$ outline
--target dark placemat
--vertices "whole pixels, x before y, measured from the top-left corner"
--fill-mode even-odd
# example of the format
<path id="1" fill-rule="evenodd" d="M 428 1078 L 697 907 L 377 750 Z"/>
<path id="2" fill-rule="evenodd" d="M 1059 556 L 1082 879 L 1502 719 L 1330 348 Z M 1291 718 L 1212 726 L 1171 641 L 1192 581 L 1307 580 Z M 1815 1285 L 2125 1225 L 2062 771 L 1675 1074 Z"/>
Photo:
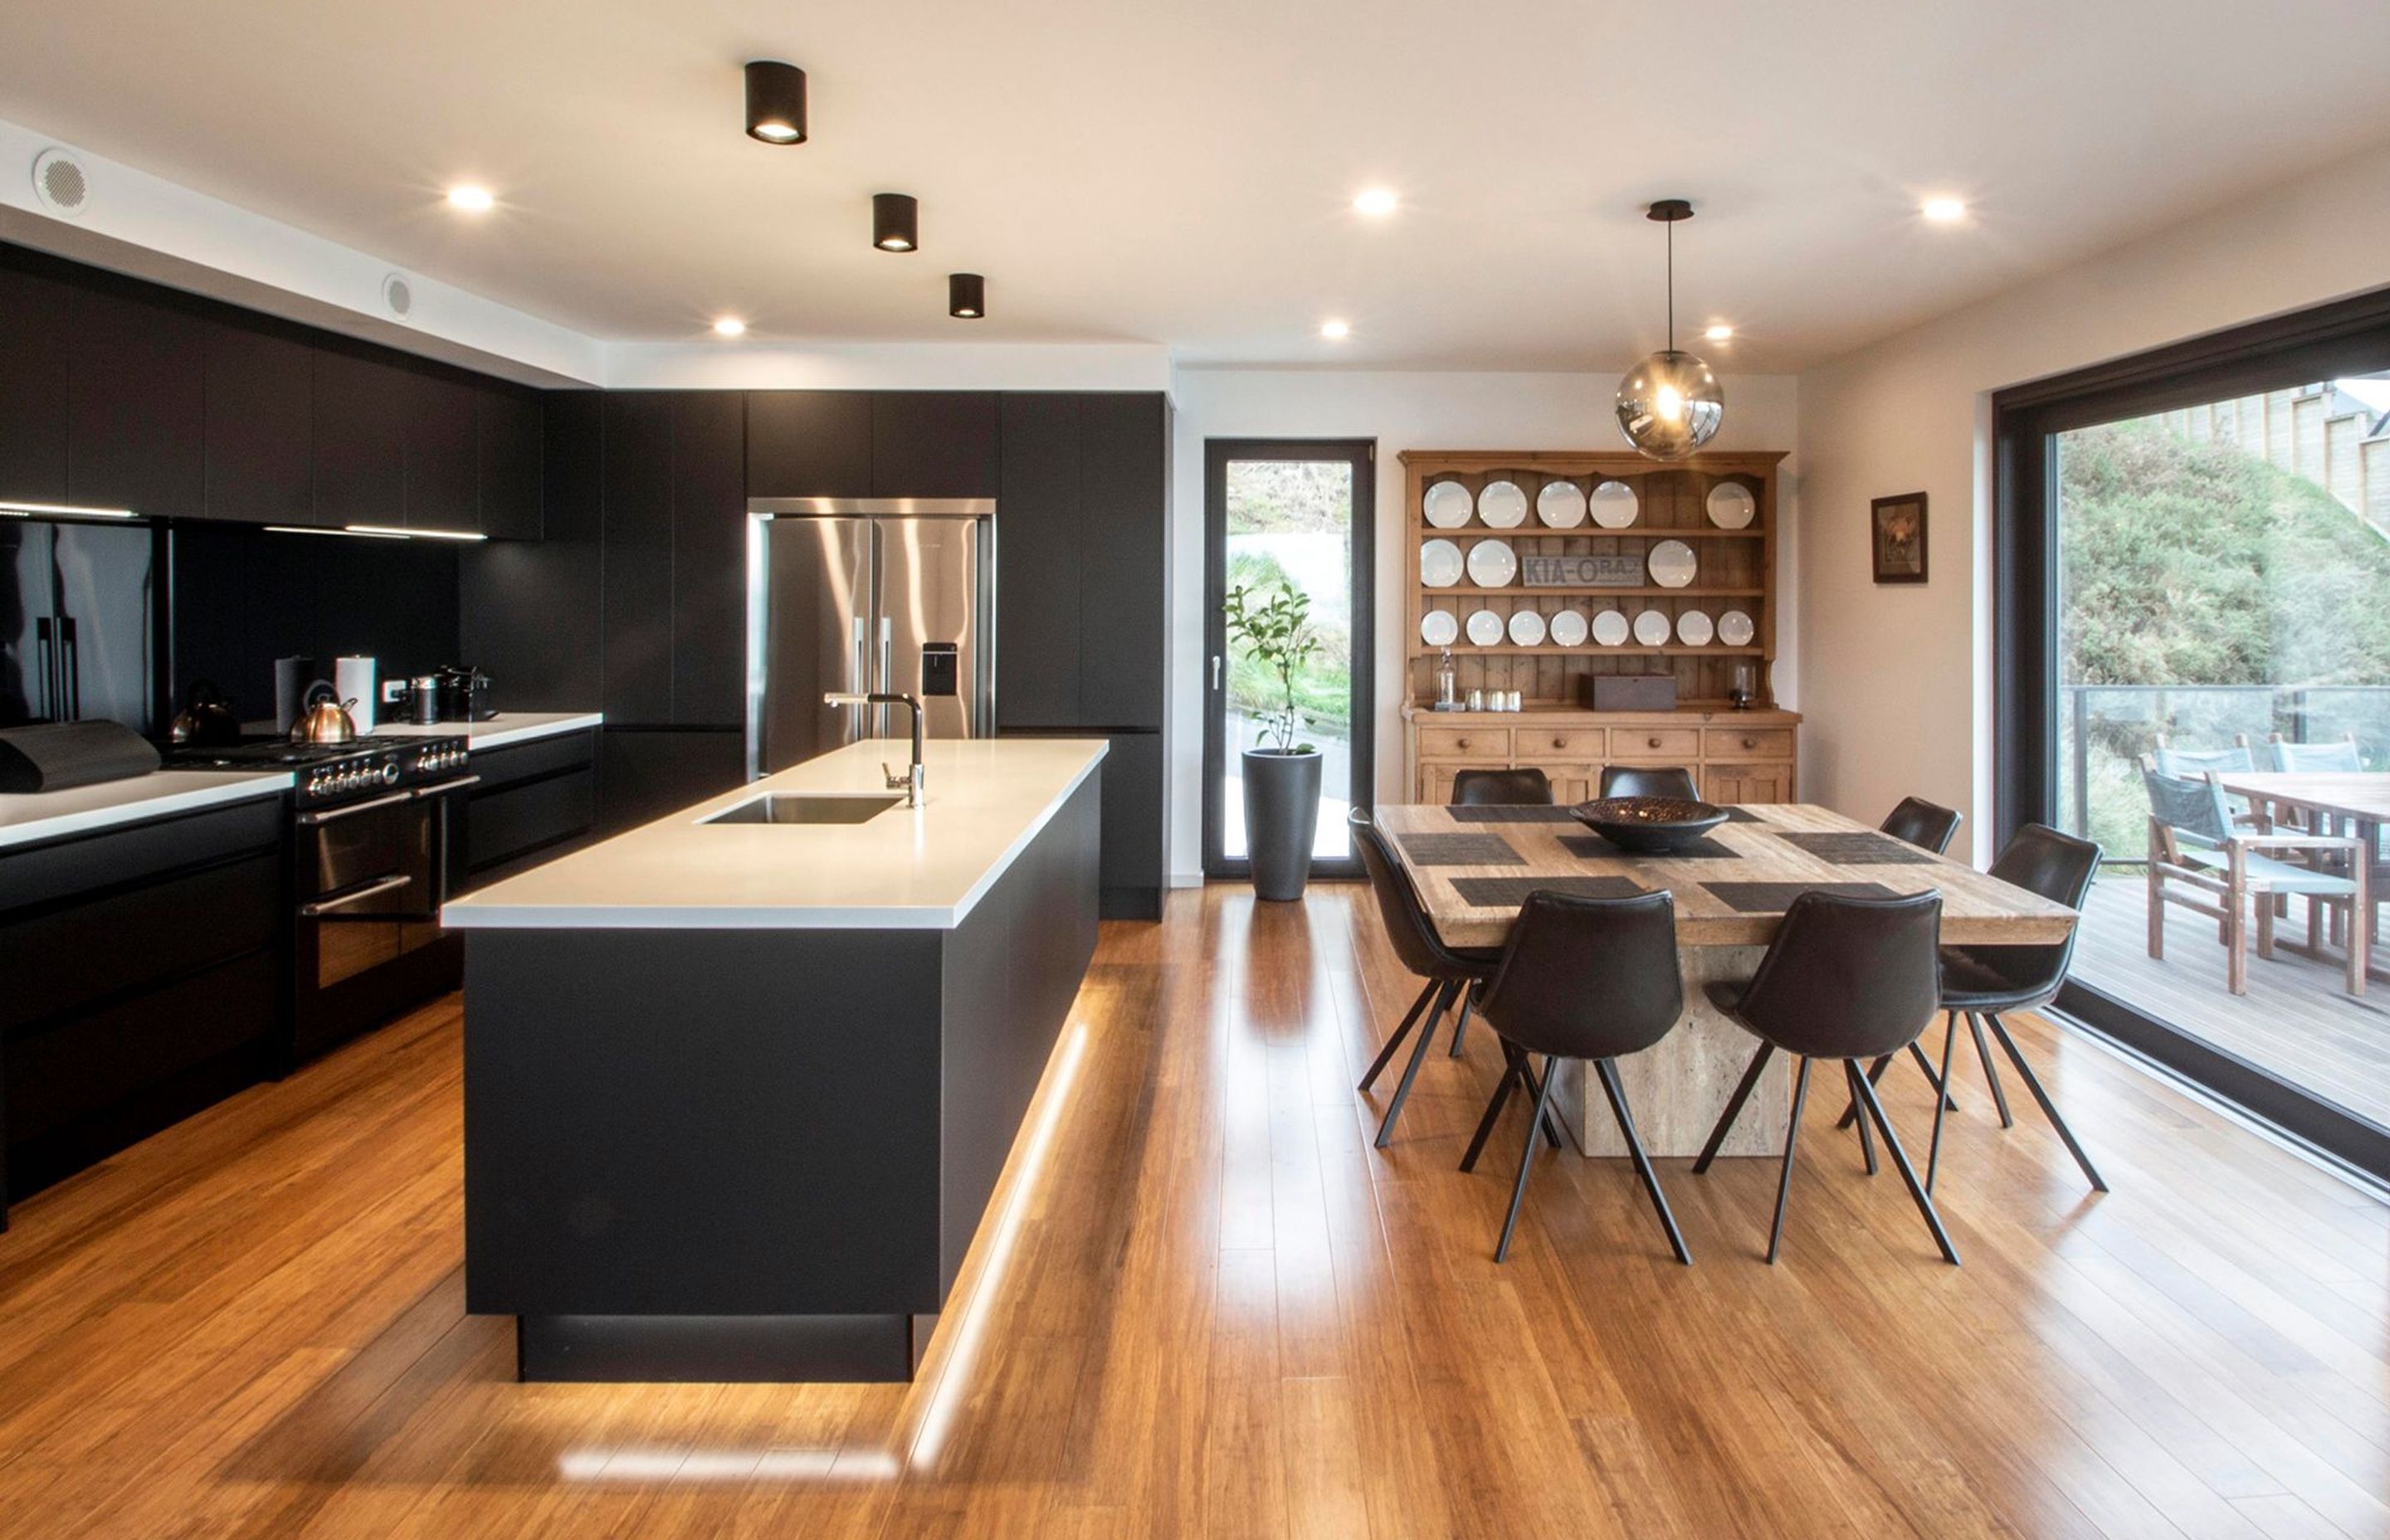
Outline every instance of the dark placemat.
<path id="1" fill-rule="evenodd" d="M 1743 806 L 1729 806 L 1727 810 L 1728 821 L 1735 823 L 1764 823 L 1768 821 Z"/>
<path id="2" fill-rule="evenodd" d="M 1818 892 L 1843 897 L 1882 899 L 1900 896 L 1890 889 L 1874 882 L 1819 882 L 1716 881 L 1702 883 L 1703 887 L 1739 913 L 1782 913 L 1803 892 Z"/>
<path id="3" fill-rule="evenodd" d="M 1568 808 L 1549 805 L 1526 804 L 1523 805 L 1455 805 L 1446 809 L 1454 822 L 1467 824 L 1503 823 L 1564 823 L 1572 821 Z"/>
<path id="4" fill-rule="evenodd" d="M 1480 833 L 1413 833 L 1401 834 L 1397 840 L 1404 853 L 1413 864 L 1423 866 L 1524 865 L 1524 858 L 1499 835 Z"/>
<path id="5" fill-rule="evenodd" d="M 1741 859 L 1742 854 L 1707 836 L 1681 850 L 1659 855 L 1625 852 L 1599 834 L 1560 835 L 1558 842 L 1574 855 L 1591 859 L 1625 858 L 1667 860 L 1720 859 Z"/>
<path id="6" fill-rule="evenodd" d="M 1831 864 L 1842 866 L 1932 864 L 1934 858 L 1921 849 L 1887 835 L 1872 832 L 1834 831 L 1831 832 L 1781 832 L 1775 837 Z"/>
<path id="7" fill-rule="evenodd" d="M 1523 905 L 1529 892 L 1548 891 L 1574 897 L 1615 898 L 1635 896 L 1648 890 L 1632 880 L 1622 877 L 1546 877 L 1457 878 L 1451 882 L 1457 894 L 1472 907 L 1515 907 Z"/>

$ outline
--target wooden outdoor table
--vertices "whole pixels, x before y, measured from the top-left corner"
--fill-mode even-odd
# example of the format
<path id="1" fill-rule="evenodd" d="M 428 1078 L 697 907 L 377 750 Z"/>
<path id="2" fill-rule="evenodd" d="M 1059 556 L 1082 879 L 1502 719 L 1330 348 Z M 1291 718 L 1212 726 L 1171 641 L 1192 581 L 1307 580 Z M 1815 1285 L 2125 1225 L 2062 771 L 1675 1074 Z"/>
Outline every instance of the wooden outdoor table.
<path id="1" fill-rule="evenodd" d="M 1450 946 L 1502 945 L 1529 890 L 1546 887 L 1619 894 L 1664 889 L 1674 896 L 1687 1013 L 1674 1032 L 1652 1049 L 1617 1062 L 1646 1149 L 1654 1156 L 1696 1156 L 1757 1043 L 1708 1003 L 1704 983 L 1751 976 L 1796 893 L 1816 888 L 1877 897 L 1941 891 L 1945 942 L 1972 944 L 2046 944 L 2064 940 L 2078 918 L 2075 911 L 1884 835 L 1823 807 L 1798 803 L 1741 806 L 1691 853 L 1649 857 L 1617 851 L 1559 809 L 1382 805 L 1374 815 L 1406 866 L 1440 935 Z M 1721 1153 L 1780 1155 L 1791 1102 L 1789 1056 L 1779 1056 Z M 1589 1109 L 1581 1066 L 1569 1065 L 1556 1095 L 1578 1145 L 1587 1154 L 1624 1154 L 1606 1106 Z"/>

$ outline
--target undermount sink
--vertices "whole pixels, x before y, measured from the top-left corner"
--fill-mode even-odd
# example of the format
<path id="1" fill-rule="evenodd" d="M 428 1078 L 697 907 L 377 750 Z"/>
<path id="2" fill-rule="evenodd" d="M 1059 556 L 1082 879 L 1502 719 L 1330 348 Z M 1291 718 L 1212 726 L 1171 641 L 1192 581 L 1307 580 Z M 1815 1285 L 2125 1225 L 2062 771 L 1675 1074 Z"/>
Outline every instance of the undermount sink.
<path id="1" fill-rule="evenodd" d="M 903 802 L 903 796 L 876 793 L 797 793 L 777 792 L 754 797 L 699 821 L 704 824 L 849 825 L 864 823 Z"/>

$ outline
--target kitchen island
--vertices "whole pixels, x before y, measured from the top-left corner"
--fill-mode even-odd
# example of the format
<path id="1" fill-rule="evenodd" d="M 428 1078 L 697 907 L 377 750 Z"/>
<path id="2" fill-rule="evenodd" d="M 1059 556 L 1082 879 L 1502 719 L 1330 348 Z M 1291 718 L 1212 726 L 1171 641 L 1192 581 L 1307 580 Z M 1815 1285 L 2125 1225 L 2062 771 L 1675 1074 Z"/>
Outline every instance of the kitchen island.
<path id="1" fill-rule="evenodd" d="M 902 763 L 906 746 L 882 739 L 849 746 L 469 894 L 445 906 L 443 922 L 466 934 L 466 1217 L 468 1309 L 519 1317 L 519 1372 L 529 1380 L 891 1380 L 911 1376 L 920 1320 L 942 1310 L 1093 954 L 1097 926 L 1101 740 L 932 740 L 923 806 L 871 810 L 883 760 Z M 870 815 L 853 822 L 752 822 L 773 793 L 780 818 Z"/>

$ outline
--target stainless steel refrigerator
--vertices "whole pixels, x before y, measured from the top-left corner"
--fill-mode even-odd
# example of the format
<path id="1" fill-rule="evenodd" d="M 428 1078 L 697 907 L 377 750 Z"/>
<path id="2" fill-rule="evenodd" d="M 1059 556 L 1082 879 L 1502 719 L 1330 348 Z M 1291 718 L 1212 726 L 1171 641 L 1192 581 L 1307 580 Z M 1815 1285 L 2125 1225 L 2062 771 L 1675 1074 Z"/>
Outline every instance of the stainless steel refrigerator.
<path id="1" fill-rule="evenodd" d="M 910 693 L 923 701 L 925 733 L 936 738 L 994 736 L 995 502 L 987 499 L 755 499 L 749 503 L 748 768 L 752 777 L 771 773 L 863 738 L 909 737 L 904 708 L 826 706 L 826 692 Z"/>
<path id="2" fill-rule="evenodd" d="M 108 718 L 145 734 L 153 730 L 153 532 L 144 527 L 49 520 L 0 515 L 0 728 L 37 722 Z"/>

